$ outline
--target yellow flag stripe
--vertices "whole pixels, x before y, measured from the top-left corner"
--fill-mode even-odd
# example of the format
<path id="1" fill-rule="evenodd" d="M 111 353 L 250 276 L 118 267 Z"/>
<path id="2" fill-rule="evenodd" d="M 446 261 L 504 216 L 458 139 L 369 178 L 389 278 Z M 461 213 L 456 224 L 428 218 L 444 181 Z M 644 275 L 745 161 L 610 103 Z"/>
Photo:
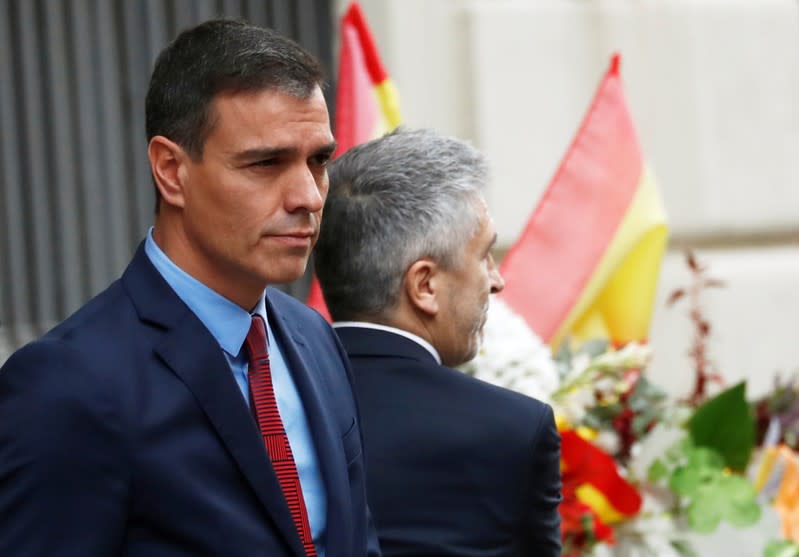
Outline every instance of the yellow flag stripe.
<path id="1" fill-rule="evenodd" d="M 552 344 L 557 345 L 568 332 L 576 338 L 606 337 L 620 344 L 633 340 L 645 340 L 648 331 L 660 264 L 667 240 L 667 228 L 665 211 L 649 169 L 645 166 L 641 181 L 632 201 L 611 242 L 578 301 L 573 307 L 553 338 Z"/>

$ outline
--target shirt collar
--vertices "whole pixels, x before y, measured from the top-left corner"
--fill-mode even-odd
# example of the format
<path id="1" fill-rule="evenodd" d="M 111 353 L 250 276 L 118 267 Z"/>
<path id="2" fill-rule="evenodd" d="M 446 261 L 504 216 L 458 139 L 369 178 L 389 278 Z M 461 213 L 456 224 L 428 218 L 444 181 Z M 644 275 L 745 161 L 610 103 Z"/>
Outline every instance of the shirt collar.
<path id="1" fill-rule="evenodd" d="M 145 243 L 145 253 L 158 271 L 178 296 L 195 314 L 218 342 L 222 349 L 232 357 L 236 357 L 240 351 L 250 327 L 252 315 L 258 314 L 266 321 L 266 310 L 264 293 L 259 299 L 252 313 L 248 312 L 188 274 L 171 261 L 155 242 L 152 236 L 153 227 L 149 228 Z"/>
<path id="2" fill-rule="evenodd" d="M 427 341 L 419 336 L 404 330 L 389 326 L 369 322 L 355 321 L 340 321 L 332 324 L 332 328 L 347 327 L 356 327 L 379 330 L 393 333 L 404 337 L 415 342 L 427 350 L 435 359 L 438 364 L 441 365 L 441 359 L 437 350 Z"/>

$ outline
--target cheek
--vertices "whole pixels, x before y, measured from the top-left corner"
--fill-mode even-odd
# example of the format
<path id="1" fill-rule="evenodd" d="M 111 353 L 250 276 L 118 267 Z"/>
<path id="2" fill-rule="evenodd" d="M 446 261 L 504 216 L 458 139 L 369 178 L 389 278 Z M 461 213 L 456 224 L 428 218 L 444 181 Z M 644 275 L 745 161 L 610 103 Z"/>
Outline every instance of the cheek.
<path id="1" fill-rule="evenodd" d="M 192 211 L 203 219 L 217 221 L 225 215 L 230 213 L 231 196 L 224 177 L 216 173 L 204 172 L 192 178 L 192 186 L 187 195 L 187 210 Z"/>
<path id="2" fill-rule="evenodd" d="M 491 275 L 490 271 L 487 266 L 483 266 L 481 270 L 480 290 L 481 300 L 486 303 L 490 294 L 491 290 Z"/>
<path id="3" fill-rule="evenodd" d="M 318 189 L 323 201 L 325 201 L 329 190 L 329 180 L 328 175 L 326 170 L 324 174 L 318 182 L 317 180 Z"/>

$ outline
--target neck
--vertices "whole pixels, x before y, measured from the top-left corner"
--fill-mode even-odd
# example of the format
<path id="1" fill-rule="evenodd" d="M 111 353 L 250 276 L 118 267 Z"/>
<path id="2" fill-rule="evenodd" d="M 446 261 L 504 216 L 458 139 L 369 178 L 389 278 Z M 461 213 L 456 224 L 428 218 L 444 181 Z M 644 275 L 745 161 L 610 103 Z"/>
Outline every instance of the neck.
<path id="1" fill-rule="evenodd" d="M 213 267 L 201 253 L 195 248 L 186 235 L 182 227 L 171 224 L 170 219 L 163 218 L 161 213 L 157 218 L 153 232 L 153 239 L 158 246 L 171 261 L 182 270 L 216 292 L 249 312 L 256 306 L 267 284 L 255 284 L 250 277 L 237 277 L 233 280 L 223 272 Z"/>
<path id="2" fill-rule="evenodd" d="M 429 325 L 424 316 L 407 308 L 401 306 L 389 315 L 379 319 L 373 318 L 363 320 L 409 332 L 423 339 L 437 350 Z"/>

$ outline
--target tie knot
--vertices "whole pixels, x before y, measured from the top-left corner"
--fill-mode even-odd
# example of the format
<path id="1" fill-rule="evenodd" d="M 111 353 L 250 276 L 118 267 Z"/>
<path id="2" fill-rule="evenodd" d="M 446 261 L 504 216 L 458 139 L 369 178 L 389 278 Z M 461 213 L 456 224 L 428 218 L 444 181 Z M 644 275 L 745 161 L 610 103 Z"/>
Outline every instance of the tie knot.
<path id="1" fill-rule="evenodd" d="M 245 342 L 251 359 L 259 359 L 267 357 L 267 341 L 265 325 L 261 316 L 253 314 L 250 327 Z"/>

